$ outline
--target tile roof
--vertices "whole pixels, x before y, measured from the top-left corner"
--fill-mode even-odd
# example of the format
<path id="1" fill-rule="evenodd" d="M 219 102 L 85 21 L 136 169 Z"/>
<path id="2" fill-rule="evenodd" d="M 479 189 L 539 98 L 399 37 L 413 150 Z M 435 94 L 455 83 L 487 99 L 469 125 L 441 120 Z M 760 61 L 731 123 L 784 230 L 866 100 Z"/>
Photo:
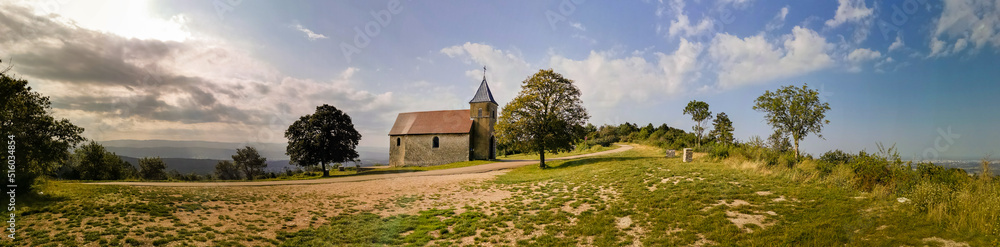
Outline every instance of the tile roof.
<path id="1" fill-rule="evenodd" d="M 493 97 L 491 92 L 489 88 L 485 76 L 481 84 L 474 97 L 469 103 L 484 102 L 493 102 L 491 103 L 497 104 Z"/>
<path id="2" fill-rule="evenodd" d="M 470 133 L 473 121 L 470 117 L 469 109 L 463 110 L 453 110 L 435 111 L 415 112 L 399 113 L 395 122 L 388 135 L 425 134 Z"/>

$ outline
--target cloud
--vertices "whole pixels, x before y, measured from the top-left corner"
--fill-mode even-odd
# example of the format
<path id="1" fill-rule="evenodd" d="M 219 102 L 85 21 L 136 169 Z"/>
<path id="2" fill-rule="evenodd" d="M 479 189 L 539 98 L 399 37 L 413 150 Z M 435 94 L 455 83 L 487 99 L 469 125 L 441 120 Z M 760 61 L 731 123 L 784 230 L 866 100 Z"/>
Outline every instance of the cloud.
<path id="1" fill-rule="evenodd" d="M 586 27 L 581 24 L 582 23 L 576 22 L 569 22 L 569 25 L 574 28 L 581 31 L 586 31 Z"/>
<path id="2" fill-rule="evenodd" d="M 897 34 L 895 41 L 888 47 L 888 52 L 891 52 L 900 49 L 904 48 L 905 46 L 902 39 L 901 38 L 902 35 Z"/>
<path id="3" fill-rule="evenodd" d="M 696 24 L 691 22 L 688 16 L 684 12 L 685 3 L 681 0 L 673 0 L 668 3 L 670 10 L 676 15 L 676 19 L 670 21 L 670 25 L 667 29 L 669 37 L 689 37 L 709 34 L 714 31 L 714 22 L 708 18 L 704 18 Z M 661 16 L 660 11 L 659 10 L 657 16 Z M 659 33 L 660 28 L 657 28 Z"/>
<path id="4" fill-rule="evenodd" d="M 974 53 L 989 44 L 996 49 L 1000 49 L 1000 2 L 985 0 L 945 0 L 941 16 L 935 20 L 931 35 L 932 41 L 929 45 L 931 50 L 931 56 L 943 56 L 960 51 L 971 45 Z M 951 39 L 955 41 L 954 50 L 950 53 L 943 50 Z"/>
<path id="5" fill-rule="evenodd" d="M 870 17 L 874 13 L 873 9 L 866 7 L 864 0 L 838 0 L 839 4 L 833 19 L 828 20 L 824 23 L 829 27 L 837 27 L 846 22 L 859 22 Z"/>
<path id="6" fill-rule="evenodd" d="M 520 84 L 527 76 L 535 73 L 533 66 L 529 65 L 519 53 L 515 51 L 506 51 L 498 49 L 486 44 L 468 42 L 464 44 L 452 46 L 441 49 L 441 53 L 453 58 L 462 59 L 465 63 L 476 65 L 473 67 L 488 66 L 488 80 L 495 97 L 499 101 L 507 102 L 519 91 Z M 466 70 L 466 76 L 470 79 L 469 88 L 479 87 L 478 82 L 482 80 L 483 75 L 483 71 L 478 69 Z"/>
<path id="7" fill-rule="evenodd" d="M 591 51 L 587 57 L 582 59 L 574 59 L 555 54 L 549 54 L 548 64 L 534 65 L 527 63 L 517 52 L 501 50 L 485 44 L 469 43 L 443 48 L 440 52 L 452 58 L 461 59 L 468 63 L 489 64 L 491 87 L 498 101 L 506 102 L 513 98 L 520 90 L 520 82 L 541 69 L 550 68 L 574 81 L 583 93 L 582 99 L 590 112 L 594 119 L 610 119 L 618 114 L 615 109 L 626 102 L 643 102 L 654 96 L 675 96 L 685 92 L 693 91 L 694 82 L 699 78 L 701 65 L 697 60 L 704 48 L 702 44 L 688 41 L 682 38 L 677 49 L 672 54 L 656 53 L 652 54 L 654 59 L 648 61 L 644 56 L 645 52 L 636 51 L 623 56 L 621 51 Z M 481 78 L 482 70 L 469 70 L 466 75 L 474 79 Z"/>
<path id="8" fill-rule="evenodd" d="M 300 24 L 296 24 L 292 26 L 292 27 L 299 31 L 304 33 L 310 41 L 314 41 L 320 39 L 327 39 L 328 37 L 322 34 L 319 34 L 312 31 L 304 27 Z"/>
<path id="9" fill-rule="evenodd" d="M 6 4 L 0 8 L 0 31 L 8 35 L 0 36 L 0 56 L 13 58 L 14 72 L 28 80 L 34 89 L 51 98 L 54 115 L 71 119 L 74 123 L 86 129 L 84 136 L 97 140 L 124 139 L 157 139 L 190 140 L 209 136 L 216 141 L 247 142 L 284 142 L 283 130 L 302 115 L 311 114 L 318 105 L 331 104 L 345 111 L 354 119 L 355 125 L 365 137 L 362 145 L 378 145 L 397 113 L 413 105 L 441 106 L 439 101 L 462 102 L 440 88 L 415 89 L 408 92 L 372 92 L 360 89 L 364 82 L 358 80 L 359 68 L 344 68 L 335 78 L 323 79 L 296 78 L 278 72 L 274 67 L 223 41 L 192 36 L 183 42 L 128 38 L 112 33 L 87 29 L 34 15 L 30 9 L 22 6 Z M 438 95 L 432 99 L 422 95 Z"/>
<path id="10" fill-rule="evenodd" d="M 853 73 L 862 72 L 861 66 L 862 63 L 880 58 L 883 55 L 879 52 L 864 48 L 854 49 L 851 53 L 849 53 L 846 59 L 849 62 L 850 66 L 848 70 Z"/>
<path id="11" fill-rule="evenodd" d="M 691 89 L 684 86 L 690 85 L 700 76 L 698 58 L 703 49 L 703 44 L 690 42 L 682 38 L 678 48 L 672 54 L 654 53 L 655 60 L 650 61 L 641 56 L 635 55 L 621 57 L 610 51 L 593 51 L 584 59 L 576 60 L 557 55 L 551 56 L 549 66 L 569 78 L 575 80 L 584 95 L 583 100 L 598 107 L 607 108 L 615 106 L 624 101 L 643 102 L 655 95 L 664 96 L 674 96 Z"/>
<path id="12" fill-rule="evenodd" d="M 713 40 L 708 49 L 708 55 L 710 59 L 718 68 L 718 86 L 723 89 L 734 88 L 742 85 L 758 83 L 805 74 L 828 67 L 833 64 L 833 60 L 827 53 L 832 44 L 827 43 L 825 38 L 814 31 L 803 27 L 795 26 L 790 35 L 786 35 L 774 43 L 767 41 L 762 34 L 743 38 L 728 34 L 718 34 Z"/>
<path id="13" fill-rule="evenodd" d="M 780 10 L 770 22 L 766 24 L 765 29 L 767 32 L 771 32 L 780 28 L 784 26 L 787 15 L 789 11 L 789 6 L 785 6 Z"/>

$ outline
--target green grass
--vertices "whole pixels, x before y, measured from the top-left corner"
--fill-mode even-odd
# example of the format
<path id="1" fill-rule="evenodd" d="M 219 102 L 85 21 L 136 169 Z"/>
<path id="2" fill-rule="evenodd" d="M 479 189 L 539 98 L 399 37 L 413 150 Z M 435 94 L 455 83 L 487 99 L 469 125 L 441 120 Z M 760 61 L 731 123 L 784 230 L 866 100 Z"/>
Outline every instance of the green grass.
<path id="1" fill-rule="evenodd" d="M 611 150 L 619 148 L 618 146 L 614 145 L 608 147 L 598 146 L 594 146 L 588 149 L 582 150 L 574 150 L 569 152 L 553 153 L 546 153 L 546 159 L 557 158 L 593 153 L 604 151 Z M 504 160 L 538 160 L 540 156 L 536 153 L 522 153 L 512 155 L 500 156 L 497 158 Z"/>
<path id="2" fill-rule="evenodd" d="M 619 246 L 641 243 L 645 246 L 678 246 L 700 244 L 727 246 L 936 246 L 941 244 L 925 239 L 938 238 L 980 246 L 998 246 L 1000 234 L 989 234 L 996 226 L 973 228 L 955 221 L 981 222 L 981 218 L 960 215 L 990 214 L 988 202 L 976 198 L 999 198 L 996 183 L 977 185 L 967 193 L 993 194 L 989 196 L 956 195 L 949 205 L 930 205 L 931 210 L 920 210 L 915 203 L 900 203 L 877 187 L 870 193 L 852 189 L 851 171 L 841 166 L 820 177 L 813 163 L 798 164 L 795 168 L 764 168 L 753 162 L 699 158 L 691 163 L 683 163 L 677 158 L 662 158 L 662 150 L 636 144 L 631 151 L 579 159 L 550 161 L 546 170 L 532 165 L 514 169 L 489 181 L 466 185 L 465 190 L 508 190 L 510 196 L 499 201 L 458 206 L 442 200 L 435 192 L 395 197 L 365 206 L 353 198 L 337 198 L 331 202 L 317 201 L 314 194 L 298 191 L 296 186 L 238 188 L 162 188 L 91 185 L 53 181 L 41 186 L 43 194 L 21 204 L 22 245 L 171 245 L 250 246 L 266 245 L 303 246 L 375 245 L 434 246 L 487 245 L 566 246 L 580 245 Z M 293 211 L 257 206 L 269 202 L 303 204 L 308 223 L 293 229 L 281 227 L 301 218 Z M 421 204 L 441 205 L 413 213 L 382 216 L 378 208 L 391 207 L 406 208 Z M 741 228 L 732 221 L 741 217 L 761 219 L 760 225 L 750 223 Z M 476 165 L 474 161 L 425 168 L 440 169 Z M 924 183 L 919 190 L 928 190 L 926 197 L 940 196 Z M 950 221 L 939 217 L 960 216 Z M 945 212 L 935 213 L 935 208 L 944 208 Z"/>

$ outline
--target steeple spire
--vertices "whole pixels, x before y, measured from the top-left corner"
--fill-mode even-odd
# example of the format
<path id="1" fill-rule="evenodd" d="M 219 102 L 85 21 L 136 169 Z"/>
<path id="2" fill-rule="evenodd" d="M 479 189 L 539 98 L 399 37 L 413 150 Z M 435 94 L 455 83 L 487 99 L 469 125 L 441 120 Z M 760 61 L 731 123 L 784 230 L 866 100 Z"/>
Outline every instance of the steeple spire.
<path id="1" fill-rule="evenodd" d="M 469 103 L 484 102 L 491 102 L 497 104 L 493 97 L 491 92 L 488 86 L 486 78 L 486 66 L 484 66 L 484 73 L 483 80 L 474 97 Z"/>

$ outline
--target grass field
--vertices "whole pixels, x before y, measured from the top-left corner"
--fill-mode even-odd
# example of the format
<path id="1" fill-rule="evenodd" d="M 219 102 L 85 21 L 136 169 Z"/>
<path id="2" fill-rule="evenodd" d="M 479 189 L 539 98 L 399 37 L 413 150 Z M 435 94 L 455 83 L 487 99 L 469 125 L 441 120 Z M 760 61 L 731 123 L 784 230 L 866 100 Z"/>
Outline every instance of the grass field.
<path id="1" fill-rule="evenodd" d="M 373 245 L 456 246 L 466 245 L 611 246 L 713 246 L 844 246 L 995 246 L 1000 244 L 1000 234 L 973 234 L 967 230 L 938 223 L 923 213 L 916 213 L 912 204 L 851 189 L 832 181 L 799 177 L 795 173 L 748 168 L 746 164 L 697 159 L 692 163 L 683 163 L 677 158 L 663 158 L 659 149 L 637 145 L 633 150 L 604 156 L 564 161 L 551 161 L 549 170 L 527 165 L 489 179 L 458 183 L 398 194 L 362 196 L 345 196 L 326 187 L 282 186 L 219 188 L 167 188 L 104 186 L 49 181 L 39 196 L 20 209 L 20 237 L 15 244 L 6 238 L 3 245 L 62 246 L 88 245 L 93 246 L 129 245 L 142 246 L 254 246 L 263 245 L 306 246 Z M 396 182 L 374 180 L 371 184 L 391 184 Z M 387 187 L 386 192 L 401 190 Z"/>
<path id="2" fill-rule="evenodd" d="M 588 149 L 580 150 L 574 150 L 569 152 L 551 153 L 546 153 L 546 159 L 558 158 L 571 156 L 598 152 L 616 149 L 618 146 L 613 145 L 608 147 L 598 146 L 594 146 Z M 540 156 L 536 153 L 523 153 L 521 154 L 508 155 L 502 156 L 497 157 L 503 160 L 538 160 Z"/>

